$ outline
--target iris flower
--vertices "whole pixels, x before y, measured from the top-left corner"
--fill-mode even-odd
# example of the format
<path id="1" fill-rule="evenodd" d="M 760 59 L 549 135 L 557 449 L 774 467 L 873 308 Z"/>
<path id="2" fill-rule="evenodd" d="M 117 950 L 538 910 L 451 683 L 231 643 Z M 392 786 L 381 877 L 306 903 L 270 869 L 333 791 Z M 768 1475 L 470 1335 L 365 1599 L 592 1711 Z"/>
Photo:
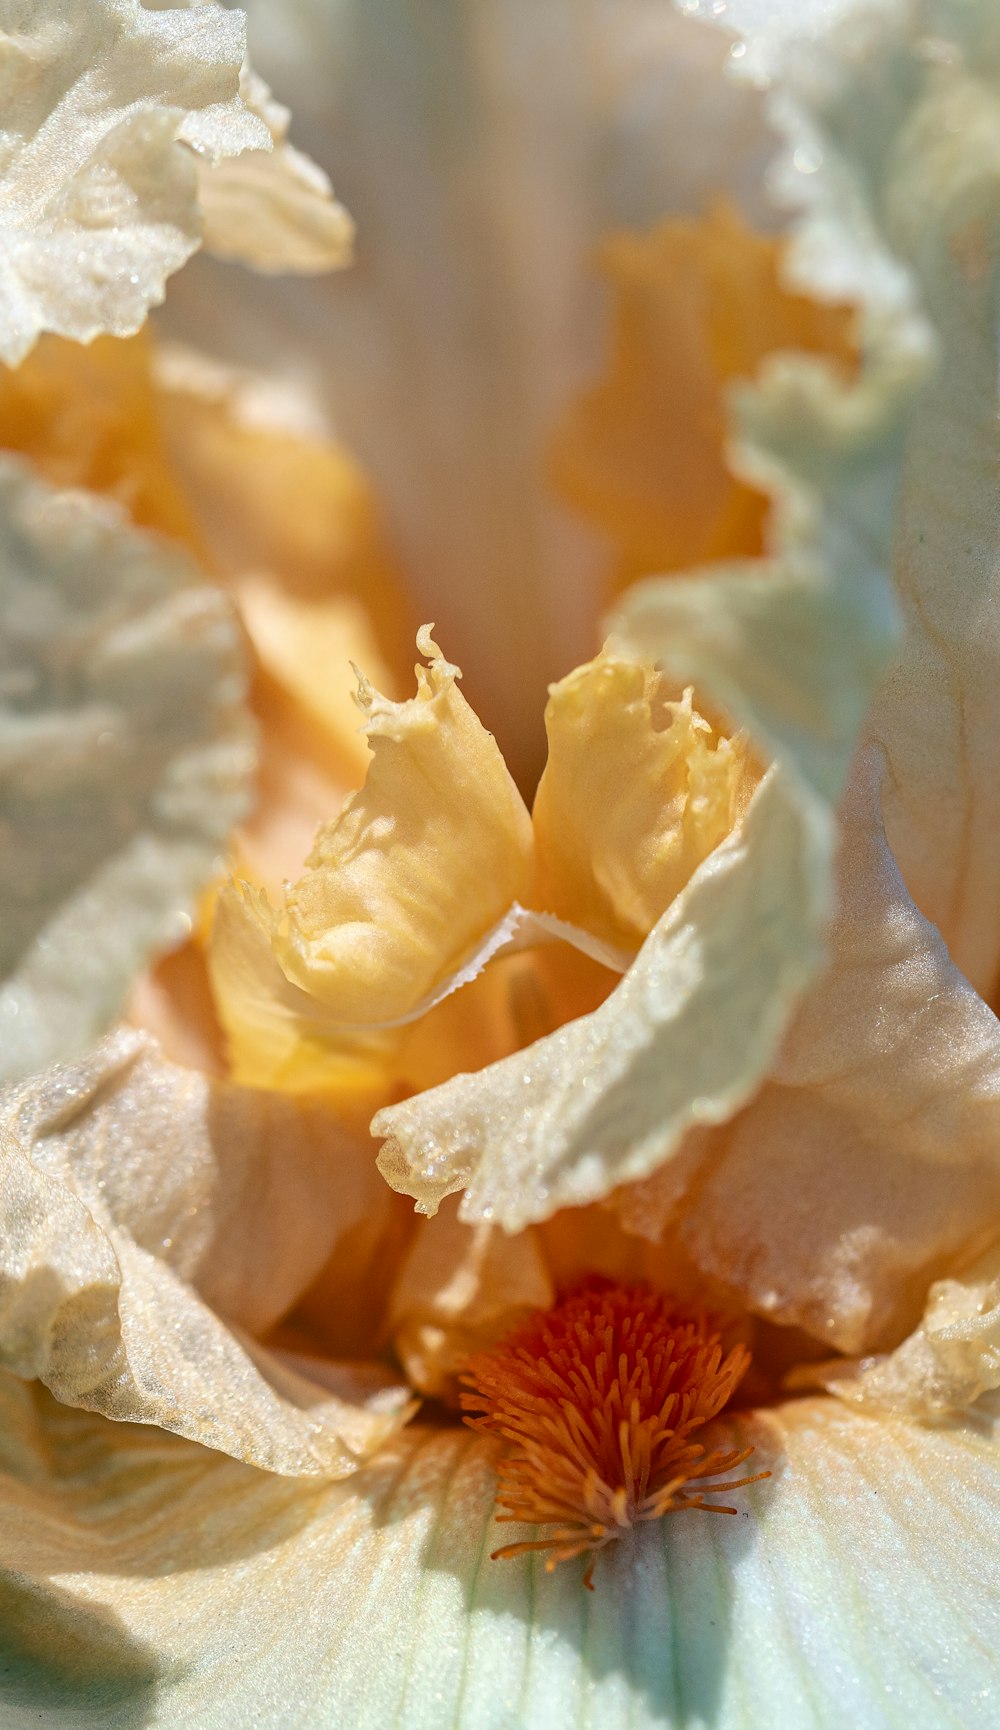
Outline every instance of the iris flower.
<path id="1" fill-rule="evenodd" d="M 248 61 L 242 13 L 126 0 L 0 0 L 5 129 L 0 138 L 0 536 L 3 963 L 0 1123 L 0 1719 L 5 1727 L 411 1726 L 428 1730 L 995 1725 L 997 1715 L 1000 1321 L 1000 901 L 997 880 L 997 275 L 1000 216 L 1000 21 L 990 0 L 591 0 L 287 0 L 250 6 L 250 50 L 297 101 L 297 128 Z"/>

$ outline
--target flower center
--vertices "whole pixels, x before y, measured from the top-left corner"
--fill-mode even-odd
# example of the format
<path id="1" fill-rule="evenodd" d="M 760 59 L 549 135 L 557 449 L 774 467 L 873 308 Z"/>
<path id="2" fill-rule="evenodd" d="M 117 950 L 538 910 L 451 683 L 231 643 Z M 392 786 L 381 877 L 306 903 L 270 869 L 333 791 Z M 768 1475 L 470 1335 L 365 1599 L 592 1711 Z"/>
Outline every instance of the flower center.
<path id="1" fill-rule="evenodd" d="M 493 1560 L 536 1550 L 550 1551 L 546 1567 L 591 1551 L 583 1583 L 591 1589 L 596 1553 L 636 1524 L 686 1507 L 733 1514 L 738 1510 L 704 1500 L 706 1493 L 740 1487 L 770 1476 L 765 1472 L 714 1485 L 705 1481 L 742 1464 L 753 1448 L 709 1451 L 691 1435 L 722 1411 L 749 1364 L 750 1352 L 741 1343 L 725 1353 L 712 1319 L 676 1310 L 651 1288 L 590 1279 L 549 1310 L 533 1316 L 496 1347 L 474 1356 L 460 1378 L 469 1390 L 460 1396 L 470 1427 L 505 1437 L 515 1449 L 497 1465 L 499 1521 L 553 1526 L 549 1537 L 506 1545 L 493 1553 Z"/>

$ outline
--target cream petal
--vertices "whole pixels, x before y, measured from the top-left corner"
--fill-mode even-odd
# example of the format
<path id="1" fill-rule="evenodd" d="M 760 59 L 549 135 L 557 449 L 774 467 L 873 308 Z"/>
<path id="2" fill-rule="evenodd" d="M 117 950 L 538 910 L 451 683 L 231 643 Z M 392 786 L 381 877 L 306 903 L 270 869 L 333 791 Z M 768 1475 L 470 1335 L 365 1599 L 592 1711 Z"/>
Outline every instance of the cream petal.
<path id="1" fill-rule="evenodd" d="M 378 1163 L 391 1186 L 416 1197 L 419 1211 L 433 1213 L 444 1196 L 464 1187 L 463 1220 L 492 1220 L 513 1232 L 566 1206 L 579 1206 L 653 1170 L 693 1124 L 723 1120 L 748 1093 L 773 1056 L 789 1009 L 816 965 L 815 857 L 802 862 L 800 813 L 784 782 L 771 773 L 753 798 L 745 820 L 702 866 L 653 931 L 621 983 L 600 1008 L 481 1072 L 462 1075 L 375 1115 L 372 1132 L 387 1139 Z M 813 842 L 822 859 L 824 834 Z"/>
<path id="2" fill-rule="evenodd" d="M 855 274 L 835 284 L 812 258 L 822 296 L 857 299 L 864 359 L 857 380 L 848 384 L 812 357 L 778 356 L 738 399 L 738 469 L 774 498 L 771 558 L 714 568 L 700 576 L 649 580 L 632 589 L 614 624 L 611 647 L 693 681 L 778 762 L 735 837 L 709 857 L 652 933 L 628 976 L 596 1014 L 475 1078 L 464 1078 L 376 1115 L 372 1132 L 388 1139 L 379 1161 L 389 1181 L 431 1212 L 442 1195 L 465 1186 L 464 1219 L 493 1218 L 510 1230 L 644 1176 L 675 1151 L 688 1128 L 725 1120 L 756 1088 L 773 1059 L 795 1002 L 819 964 L 830 902 L 835 816 L 869 702 L 897 641 L 889 570 L 903 437 L 928 366 L 932 338 L 915 304 L 915 285 L 870 221 L 857 243 L 858 206 L 872 171 L 865 134 L 840 129 L 836 103 L 849 101 L 856 47 L 847 39 L 839 61 L 828 55 L 823 80 L 803 78 L 791 138 L 820 137 L 828 159 L 791 250 L 801 269 L 821 225 L 829 247 L 842 239 Z M 880 58 L 872 45 L 866 70 L 895 89 L 900 63 L 920 69 L 907 88 L 913 106 L 900 113 L 887 103 L 877 162 L 886 199 L 895 196 L 894 140 L 922 122 L 930 96 L 925 61 L 890 32 Z"/>
<path id="3" fill-rule="evenodd" d="M 229 831 L 248 807 L 253 766 L 252 727 L 244 706 L 245 670 L 240 632 L 225 595 L 202 582 L 188 556 L 166 542 L 132 529 L 115 506 L 82 494 L 57 494 L 11 458 L 0 466 L 0 557 L 4 638 L 0 730 L 0 801 L 5 839 L 0 881 L 3 910 L 0 1076 L 10 1079 L 82 1047 L 114 1019 L 133 979 L 151 953 L 177 944 L 190 929 L 195 899 L 212 874 Z"/>
<path id="4" fill-rule="evenodd" d="M 578 1730 L 597 1721 L 610 1730 L 659 1730 L 709 1724 L 717 1730 L 892 1730 L 902 1722 L 992 1730 L 996 1711 L 1000 1510 L 999 1446 L 988 1425 L 932 1429 L 855 1414 L 831 1401 L 806 1400 L 740 1425 L 776 1476 L 740 1494 L 743 1517 L 717 1520 L 691 1512 L 650 1524 L 599 1559 L 593 1595 L 581 1589 L 582 1562 L 546 1574 L 539 1558 L 491 1563 L 488 1552 L 512 1533 L 489 1519 L 495 1484 L 490 1444 L 463 1431 L 409 1431 L 349 1482 L 315 1489 L 283 1483 L 182 1443 L 72 1413 L 5 1385 L 0 1553 L 5 1570 L 5 1633 L 13 1651 L 0 1680 L 0 1704 L 32 1710 L 31 1725 L 124 1730 L 141 1719 L 156 1730 L 224 1730 L 251 1722 L 267 1730 L 338 1730 L 401 1723 L 423 1730 Z"/>
<path id="5" fill-rule="evenodd" d="M 837 1361 L 810 1374 L 813 1385 L 818 1381 L 842 1398 L 923 1416 L 969 1408 L 982 1395 L 1000 1387 L 1000 1249 L 995 1243 L 970 1266 L 931 1287 L 923 1320 L 913 1333 L 893 1352 L 852 1365 Z"/>
<path id="6" fill-rule="evenodd" d="M 997 18 L 988 3 L 953 9 L 923 3 L 895 9 L 901 37 L 914 31 L 946 45 L 906 132 L 882 218 L 898 255 L 919 275 L 922 300 L 943 351 L 905 448 L 893 573 L 904 625 L 902 651 L 875 703 L 868 731 L 885 748 L 891 769 L 884 797 L 887 834 L 911 893 L 923 913 L 940 928 L 958 966 L 984 996 L 995 991 L 1000 971 L 1000 913 L 994 839 L 1000 819 L 1000 795 L 993 760 L 1000 682 L 996 541 L 996 475 L 1000 452 L 995 383 L 998 363 L 994 310 L 998 253 L 994 239 L 1000 202 L 1000 84 L 997 73 Z M 809 34 L 844 12 L 843 38 L 864 61 L 879 24 L 852 0 L 822 0 L 780 8 L 741 0 L 724 8 L 726 25 L 747 31 L 751 47 L 744 64 L 756 74 L 780 66 L 785 38 Z M 861 79 L 853 93 L 838 102 L 843 130 L 862 128 L 870 113 Z M 835 264 L 817 223 L 806 270 Z M 803 171 L 815 179 L 812 145 L 805 143 Z"/>
<path id="7" fill-rule="evenodd" d="M 43 329 L 87 342 L 102 331 L 123 337 L 139 329 L 150 306 L 163 300 L 165 279 L 191 256 L 200 242 L 196 153 L 210 159 L 270 146 L 269 128 L 239 100 L 239 70 L 244 52 L 245 18 L 216 6 L 156 13 L 133 0 L 66 0 L 56 8 L 39 0 L 0 11 L 0 55 L 4 66 L 5 130 L 0 157 L 0 225 L 4 238 L 4 264 L 0 280 L 0 354 L 9 365 L 23 358 Z"/>
<path id="8" fill-rule="evenodd" d="M 199 166 L 199 201 L 204 217 L 203 244 L 218 257 L 240 260 L 260 271 L 312 274 L 339 268 L 351 262 L 354 227 L 345 209 L 334 199 L 332 185 L 323 170 L 288 142 L 289 110 L 275 100 L 266 84 L 245 64 L 241 78 L 241 94 L 248 111 L 262 120 L 271 139 L 271 149 L 248 151 Z"/>
<path id="9" fill-rule="evenodd" d="M 805 1328 L 844 1352 L 868 1350 L 897 1341 L 919 1317 L 928 1281 L 974 1251 L 1000 1227 L 1000 1023 L 951 962 L 939 933 L 914 909 L 888 847 L 877 812 L 880 763 L 876 752 L 859 779 L 845 817 L 831 964 L 801 1005 L 773 1075 L 750 1106 L 711 1140 L 679 1223 L 682 1240 L 699 1267 L 732 1286 L 749 1305 L 781 1322 Z M 630 1224 L 642 1228 L 633 1202 Z"/>
<path id="10" fill-rule="evenodd" d="M 242 1335 L 267 1328 L 284 1313 L 351 1233 L 387 1207 L 370 1162 L 318 1104 L 249 1093 L 164 1063 L 144 1036 L 123 1029 L 76 1066 L 65 1065 L 3 1094 L 3 1266 L 0 1272 L 0 1350 L 6 1368 L 43 1379 L 62 1400 L 120 1419 L 157 1424 L 275 1471 L 293 1474 L 341 1473 L 380 1443 L 407 1414 L 407 1393 L 386 1375 L 346 1366 L 339 1392 L 326 1392 Z"/>

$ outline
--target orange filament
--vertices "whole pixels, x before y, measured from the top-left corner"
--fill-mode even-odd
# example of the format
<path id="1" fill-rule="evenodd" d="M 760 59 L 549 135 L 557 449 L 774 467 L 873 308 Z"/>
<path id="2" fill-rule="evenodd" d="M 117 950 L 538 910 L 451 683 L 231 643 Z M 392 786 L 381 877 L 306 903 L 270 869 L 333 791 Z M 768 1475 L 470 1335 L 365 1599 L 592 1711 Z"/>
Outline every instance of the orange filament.
<path id="1" fill-rule="evenodd" d="M 750 1352 L 741 1344 L 726 1353 L 711 1319 L 678 1311 L 652 1289 L 591 1278 L 549 1310 L 533 1316 L 497 1346 L 472 1358 L 461 1379 L 470 1390 L 460 1397 L 469 1427 L 505 1437 L 515 1450 L 497 1464 L 499 1521 L 552 1526 L 551 1536 L 502 1546 L 491 1559 L 514 1557 L 529 1551 L 550 1551 L 545 1568 L 593 1551 L 583 1582 L 591 1589 L 596 1553 L 637 1524 L 687 1507 L 735 1515 L 737 1509 L 704 1500 L 707 1494 L 739 1488 L 769 1476 L 767 1472 L 714 1484 L 704 1482 L 742 1464 L 754 1449 L 708 1451 L 690 1436 L 722 1410 L 749 1364 Z"/>

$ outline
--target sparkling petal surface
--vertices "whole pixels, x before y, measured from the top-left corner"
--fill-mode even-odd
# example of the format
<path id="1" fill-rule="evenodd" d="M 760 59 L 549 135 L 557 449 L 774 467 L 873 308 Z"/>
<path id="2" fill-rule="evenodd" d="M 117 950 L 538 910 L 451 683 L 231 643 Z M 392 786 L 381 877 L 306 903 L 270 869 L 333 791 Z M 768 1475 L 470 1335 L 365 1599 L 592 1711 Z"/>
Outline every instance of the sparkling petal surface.
<path id="1" fill-rule="evenodd" d="M 9 458 L 0 470 L 0 601 L 4 637 L 0 699 L 0 813 L 6 838 L 0 872 L 3 911 L 0 1076 L 10 1078 L 80 1049 L 114 1019 L 134 978 L 151 953 L 177 944 L 190 928 L 195 899 L 213 873 L 231 827 L 248 807 L 253 767 L 252 727 L 244 706 L 245 664 L 239 629 L 226 596 L 204 582 L 184 552 L 129 527 L 116 507 L 82 494 L 56 493 Z"/>
<path id="2" fill-rule="evenodd" d="M 898 1420 L 874 1421 L 826 1401 L 803 1401 L 750 1424 L 719 1425 L 719 1440 L 751 1434 L 777 1474 L 746 1492 L 746 1519 L 681 1513 L 647 1526 L 598 1563 L 594 1594 L 584 1592 L 571 1564 L 548 1576 L 539 1561 L 489 1562 L 489 1550 L 518 1529 L 492 1525 L 493 1449 L 462 1432 L 407 1432 L 382 1459 L 349 1482 L 306 1491 L 174 1441 L 116 1426 L 113 1452 L 101 1421 L 39 1403 L 17 1385 L 5 1386 L 3 1559 L 7 1658 L 0 1697 L 14 1730 L 122 1730 L 141 1721 L 158 1730 L 235 1730 L 280 1722 L 285 1730 L 404 1725 L 413 1730 L 576 1730 L 599 1721 L 608 1730 L 758 1730 L 761 1723 L 802 1730 L 895 1730 L 900 1721 L 993 1730 L 998 1694 L 997 1449 L 988 1427 L 923 1429 Z M 52 1479 L 38 1478 L 41 1449 Z"/>
<path id="3" fill-rule="evenodd" d="M 407 1410 L 407 1395 L 386 1373 L 348 1364 L 325 1389 L 250 1341 L 242 1330 L 263 1331 L 280 1318 L 341 1245 L 364 1225 L 374 1254 L 380 1195 L 370 1160 L 331 1120 L 321 1104 L 251 1094 L 163 1062 L 148 1038 L 123 1030 L 79 1064 L 63 1066 L 5 1093 L 2 1099 L 0 1362 L 22 1376 L 41 1378 L 65 1402 L 122 1419 L 158 1425 L 274 1471 L 304 1475 L 346 1472 L 390 1434 Z"/>
<path id="4" fill-rule="evenodd" d="M 5 241 L 0 279 L 0 353 L 8 365 L 22 359 L 44 329 L 87 342 L 102 331 L 124 337 L 140 327 L 150 306 L 163 300 L 165 278 L 188 260 L 201 241 L 195 150 L 211 159 L 270 144 L 268 128 L 239 99 L 239 71 L 244 52 L 245 17 L 216 6 L 151 13 L 135 0 L 69 0 L 55 9 L 40 0 L 18 5 L 9 0 L 0 11 L 0 62 L 4 83 L 5 129 L 0 148 L 0 229 Z"/>

